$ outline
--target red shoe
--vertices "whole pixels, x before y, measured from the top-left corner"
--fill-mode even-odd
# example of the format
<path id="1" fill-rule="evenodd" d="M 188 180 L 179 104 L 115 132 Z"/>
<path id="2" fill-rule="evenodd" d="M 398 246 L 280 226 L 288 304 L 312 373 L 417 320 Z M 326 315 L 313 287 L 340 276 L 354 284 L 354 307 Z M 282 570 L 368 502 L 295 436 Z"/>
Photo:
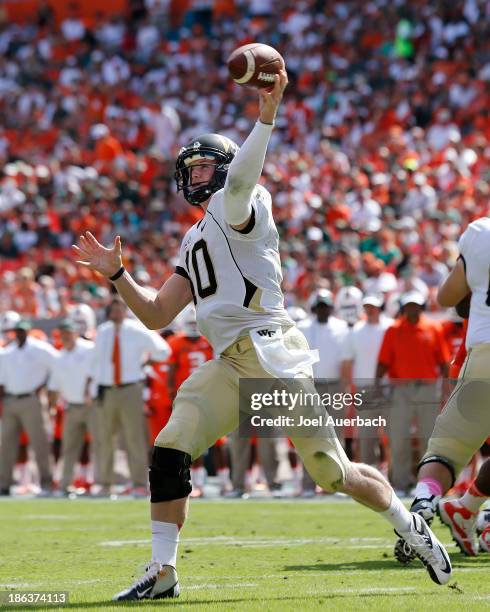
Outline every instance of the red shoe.
<path id="1" fill-rule="evenodd" d="M 487 525 L 486 527 L 480 535 L 479 540 L 479 545 L 480 551 L 485 552 L 490 552 L 490 525 Z"/>
<path id="2" fill-rule="evenodd" d="M 462 505 L 461 500 L 441 500 L 439 503 L 439 514 L 441 521 L 449 527 L 454 541 L 463 553 L 468 556 L 478 556 L 478 541 L 476 531 L 476 520 L 477 514 L 472 512 Z"/>

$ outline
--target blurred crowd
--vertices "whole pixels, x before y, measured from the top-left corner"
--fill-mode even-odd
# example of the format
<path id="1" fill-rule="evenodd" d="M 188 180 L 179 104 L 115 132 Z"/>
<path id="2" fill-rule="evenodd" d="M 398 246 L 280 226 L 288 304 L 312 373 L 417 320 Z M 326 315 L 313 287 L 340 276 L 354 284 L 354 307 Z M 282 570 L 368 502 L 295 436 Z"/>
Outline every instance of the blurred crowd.
<path id="1" fill-rule="evenodd" d="M 227 75 L 226 58 L 235 46 L 257 40 L 273 45 L 285 56 L 290 80 L 271 143 L 262 179 L 273 195 L 274 213 L 281 236 L 287 305 L 302 305 L 313 289 L 324 286 L 336 292 L 343 284 L 391 294 L 415 288 L 425 294 L 434 309 L 433 291 L 457 256 L 457 239 L 469 221 L 488 213 L 490 159 L 488 2 L 476 0 L 393 2 L 243 1 L 155 2 L 131 2 L 127 15 L 84 20 L 76 3 L 69 4 L 69 17 L 57 24 L 48 2 L 41 3 L 30 24 L 3 23 L 0 27 L 0 309 L 12 308 L 24 315 L 42 318 L 63 315 L 70 303 L 81 302 L 99 308 L 108 301 L 108 285 L 103 279 L 75 264 L 69 246 L 88 228 L 105 244 L 121 234 L 128 267 L 144 285 L 160 286 L 174 268 L 181 236 L 200 214 L 175 193 L 173 182 L 174 160 L 180 145 L 204 131 L 222 132 L 241 144 L 256 117 L 256 93 L 234 85 Z"/>
<path id="2" fill-rule="evenodd" d="M 75 1 L 68 5 L 68 17 L 58 23 L 48 1 L 42 1 L 29 23 L 0 22 L 0 312 L 11 310 L 49 332 L 62 317 L 84 320 L 89 306 L 92 331 L 111 298 L 111 286 L 102 277 L 76 264 L 70 247 L 87 228 L 105 245 L 121 234 L 126 266 L 141 285 L 158 288 L 174 270 L 182 235 L 202 214 L 176 194 L 172 176 L 178 148 L 202 132 L 219 132 L 242 144 L 257 116 L 257 93 L 234 85 L 227 73 L 226 57 L 239 45 L 258 40 L 276 47 L 285 57 L 290 82 L 273 132 L 262 180 L 272 194 L 273 210 L 280 236 L 286 303 L 297 320 L 307 320 L 321 292 L 344 326 L 330 318 L 329 342 L 362 317 L 362 300 L 394 318 L 399 314 L 400 297 L 408 294 L 434 318 L 448 318 L 435 304 L 435 290 L 458 257 L 457 240 L 469 222 L 490 212 L 489 30 L 490 4 L 484 0 L 343 1 L 293 0 L 132 0 L 125 15 L 86 19 Z M 453 330 L 454 349 L 463 336 L 460 321 Z M 378 465 L 385 460 L 382 440 L 375 459 Z M 243 480 L 232 488 L 243 493 Z"/>

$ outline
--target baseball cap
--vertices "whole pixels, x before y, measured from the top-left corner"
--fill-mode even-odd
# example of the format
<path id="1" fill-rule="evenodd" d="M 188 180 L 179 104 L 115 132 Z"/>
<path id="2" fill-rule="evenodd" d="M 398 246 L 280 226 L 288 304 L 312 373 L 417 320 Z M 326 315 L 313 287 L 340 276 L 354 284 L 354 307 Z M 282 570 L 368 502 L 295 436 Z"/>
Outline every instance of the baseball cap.
<path id="1" fill-rule="evenodd" d="M 400 301 L 401 308 L 410 303 L 414 303 L 420 306 L 424 305 L 426 301 L 425 297 L 418 291 L 409 291 L 401 296 Z"/>
<path id="2" fill-rule="evenodd" d="M 66 318 L 60 321 L 58 325 L 58 329 L 63 330 L 76 331 L 77 327 L 75 323 L 72 319 Z"/>
<path id="3" fill-rule="evenodd" d="M 369 294 L 363 297 L 362 304 L 364 306 L 369 305 L 374 306 L 380 308 L 383 306 L 384 300 L 382 296 L 375 294 Z"/>
<path id="4" fill-rule="evenodd" d="M 320 304 L 323 304 L 331 306 L 334 304 L 332 292 L 327 289 L 321 289 L 313 294 L 311 301 L 311 307 L 314 307 Z"/>
<path id="5" fill-rule="evenodd" d="M 14 329 L 15 325 L 21 320 L 21 316 L 17 312 L 13 311 L 6 311 L 0 318 L 0 331 L 8 331 Z"/>
<path id="6" fill-rule="evenodd" d="M 30 331 L 32 328 L 32 326 L 30 322 L 26 320 L 21 320 L 16 323 L 15 324 L 11 329 L 16 330 Z"/>

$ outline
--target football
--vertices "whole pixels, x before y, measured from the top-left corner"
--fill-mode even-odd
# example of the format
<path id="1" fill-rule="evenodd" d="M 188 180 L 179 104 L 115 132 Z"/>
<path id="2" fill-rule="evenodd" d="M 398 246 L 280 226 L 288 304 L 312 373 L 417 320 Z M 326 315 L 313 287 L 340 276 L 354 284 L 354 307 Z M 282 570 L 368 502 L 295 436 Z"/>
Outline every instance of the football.
<path id="1" fill-rule="evenodd" d="M 228 69 L 231 76 L 236 83 L 240 85 L 255 88 L 267 88 L 272 86 L 274 82 L 274 75 L 286 66 L 282 57 L 278 51 L 272 47 L 261 43 L 251 43 L 240 47 L 232 52 L 227 61 Z"/>

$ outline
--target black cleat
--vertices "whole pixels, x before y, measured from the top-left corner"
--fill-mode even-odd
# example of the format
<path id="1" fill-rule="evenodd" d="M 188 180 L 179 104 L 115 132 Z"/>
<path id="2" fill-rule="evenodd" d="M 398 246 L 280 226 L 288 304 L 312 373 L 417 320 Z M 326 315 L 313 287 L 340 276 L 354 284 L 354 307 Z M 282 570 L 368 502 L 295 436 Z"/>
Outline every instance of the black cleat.
<path id="1" fill-rule="evenodd" d="M 113 601 L 136 601 L 146 599 L 178 598 L 180 590 L 177 574 L 174 567 L 167 565 L 163 565 L 158 562 L 152 561 L 143 576 L 134 582 L 132 586 L 122 591 L 113 597 Z"/>
<path id="2" fill-rule="evenodd" d="M 437 511 L 437 506 L 441 496 L 432 496 L 428 498 L 415 498 L 411 506 L 410 511 L 418 514 L 423 517 L 428 526 L 431 524 Z M 400 538 L 395 542 L 394 552 L 394 556 L 399 563 L 403 565 L 408 565 L 416 558 L 416 554 L 412 549 L 410 545 L 401 538 Z"/>
<path id="3" fill-rule="evenodd" d="M 415 554 L 422 562 L 425 566 L 432 580 L 437 584 L 441 585 L 445 584 L 450 580 L 452 570 L 449 557 L 444 547 L 431 530 L 422 516 L 412 512 L 412 523 L 408 531 L 400 533 L 394 531 L 397 535 L 408 543 Z"/>

